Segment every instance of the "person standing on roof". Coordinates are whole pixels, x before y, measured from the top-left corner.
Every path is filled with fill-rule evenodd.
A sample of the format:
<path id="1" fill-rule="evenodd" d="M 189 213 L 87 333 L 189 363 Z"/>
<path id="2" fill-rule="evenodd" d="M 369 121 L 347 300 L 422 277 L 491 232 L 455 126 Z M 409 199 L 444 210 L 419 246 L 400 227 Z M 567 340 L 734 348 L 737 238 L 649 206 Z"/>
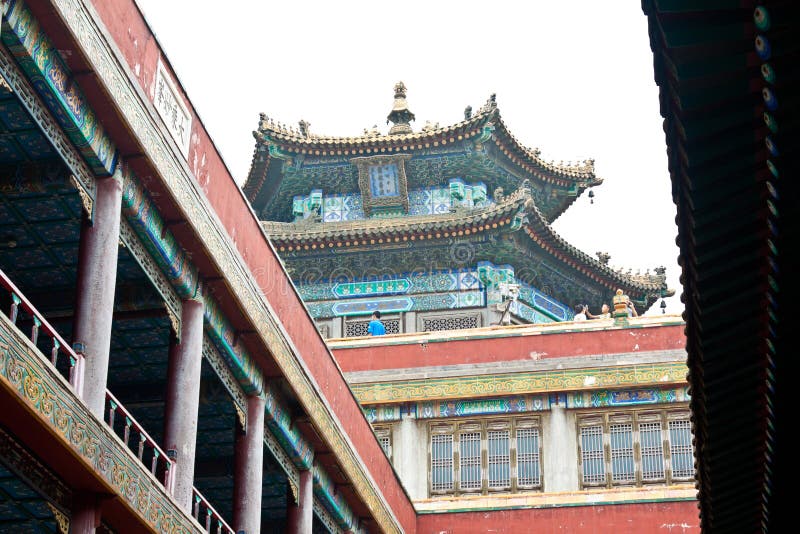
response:
<path id="1" fill-rule="evenodd" d="M 381 315 L 377 310 L 372 313 L 371 320 L 368 326 L 368 334 L 372 336 L 376 336 L 385 335 L 385 327 L 383 323 L 380 319 Z"/>

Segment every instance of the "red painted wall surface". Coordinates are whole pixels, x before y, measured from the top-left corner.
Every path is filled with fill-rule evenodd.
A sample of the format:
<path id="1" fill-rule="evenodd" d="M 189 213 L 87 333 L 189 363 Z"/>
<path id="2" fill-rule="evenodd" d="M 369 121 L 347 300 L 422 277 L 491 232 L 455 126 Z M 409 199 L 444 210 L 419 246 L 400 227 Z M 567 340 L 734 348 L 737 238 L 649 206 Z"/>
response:
<path id="1" fill-rule="evenodd" d="M 267 300 L 288 333 L 319 392 L 328 402 L 383 495 L 406 532 L 413 533 L 417 522 L 414 510 L 336 364 L 280 264 L 277 256 L 260 227 L 239 187 L 229 172 L 189 100 L 185 97 L 185 103 L 193 115 L 192 134 L 188 160 L 190 168 L 248 267 L 254 275 Z M 160 54 L 153 51 L 158 45 L 132 0 L 94 0 L 93 5 L 146 93 L 152 98 L 151 89 Z"/>
<path id="2" fill-rule="evenodd" d="M 334 348 L 333 352 L 343 372 L 372 370 L 409 368 L 541 359 L 678 349 L 685 349 L 684 325 L 671 325 L 612 330 L 577 332 L 554 332 L 538 335 L 501 337 L 440 342 L 380 345 L 352 348 Z"/>
<path id="3" fill-rule="evenodd" d="M 700 534 L 697 502 L 674 502 L 589 506 L 491 511 L 438 514 L 426 514 L 418 516 L 417 530 L 418 534 L 467 534 L 471 533 L 520 534 L 526 533 L 547 534 L 692 534 Z"/>

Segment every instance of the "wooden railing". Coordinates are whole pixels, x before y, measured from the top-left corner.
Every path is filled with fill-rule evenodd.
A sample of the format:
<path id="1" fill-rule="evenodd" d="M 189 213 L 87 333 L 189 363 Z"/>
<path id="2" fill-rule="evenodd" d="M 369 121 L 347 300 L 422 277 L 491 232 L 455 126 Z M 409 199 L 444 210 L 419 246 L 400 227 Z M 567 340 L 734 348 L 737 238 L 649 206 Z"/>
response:
<path id="1" fill-rule="evenodd" d="M 1 269 L 0 272 L 0 285 L 10 294 L 11 300 L 10 310 L 8 315 L 11 322 L 16 325 L 22 311 L 31 319 L 32 323 L 30 338 L 34 345 L 38 345 L 40 332 L 42 332 L 52 340 L 52 347 L 50 351 L 50 362 L 53 368 L 63 375 L 59 368 L 61 361 L 58 356 L 64 355 L 67 359 L 64 365 L 69 368 L 65 376 L 77 396 L 82 397 L 84 369 L 84 358 L 83 354 L 75 352 L 62 338 L 48 322 L 25 297 L 22 293 L 11 281 Z"/>
<path id="2" fill-rule="evenodd" d="M 228 525 L 220 515 L 210 504 L 202 494 L 195 488 L 193 488 L 193 498 L 192 515 L 206 530 L 209 534 L 235 534 L 233 529 Z"/>
<path id="3" fill-rule="evenodd" d="M 138 459 L 140 463 L 162 483 L 167 493 L 172 495 L 177 466 L 175 460 L 169 457 L 111 392 L 106 389 L 106 408 L 104 412 L 104 421 Z M 12 298 L 8 317 L 16 325 L 22 311 L 32 322 L 30 339 L 36 346 L 42 332 L 52 340 L 52 347 L 49 360 L 45 358 L 56 371 L 63 375 L 58 366 L 64 368 L 68 366 L 67 378 L 72 388 L 78 397 L 82 397 L 84 368 L 84 355 L 72 349 L 11 281 L 4 272 L 0 269 L 0 284 Z M 235 534 L 235 532 L 200 492 L 196 488 L 192 488 L 192 516 L 210 534 Z M 59 356 L 66 356 L 68 360 L 60 360 Z"/>
<path id="4" fill-rule="evenodd" d="M 107 418 L 106 422 L 111 429 L 120 436 L 125 445 L 136 455 L 139 460 L 156 478 L 162 482 L 168 494 L 172 494 L 174 478 L 176 467 L 175 461 L 164 452 L 143 428 L 113 395 L 110 391 L 106 390 Z M 118 422 L 117 415 L 122 416 Z"/>

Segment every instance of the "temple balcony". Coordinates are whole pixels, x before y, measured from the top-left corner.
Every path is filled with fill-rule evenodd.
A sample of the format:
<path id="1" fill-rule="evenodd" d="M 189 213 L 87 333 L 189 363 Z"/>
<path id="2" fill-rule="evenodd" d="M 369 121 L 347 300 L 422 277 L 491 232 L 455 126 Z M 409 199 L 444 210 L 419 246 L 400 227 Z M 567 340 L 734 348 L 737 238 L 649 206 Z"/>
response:
<path id="1" fill-rule="evenodd" d="M 188 532 L 205 532 L 234 533 L 231 528 L 196 489 L 197 503 L 192 519 L 171 498 L 176 464 L 110 391 L 106 391 L 106 416 L 101 420 L 95 416 L 80 397 L 83 387 L 84 355 L 75 351 L 1 270 L 0 285 L 4 290 L 4 301 L 10 301 L 8 314 L 0 315 L 0 381 L 5 412 L 27 413 L 30 417 L 3 418 L 8 430 L 29 444 L 30 452 L 50 462 L 68 485 L 92 490 L 104 496 L 104 519 L 109 525 L 140 524 L 140 529 L 170 530 L 177 529 Z M 69 511 L 54 507 L 54 513 L 66 517 Z"/>

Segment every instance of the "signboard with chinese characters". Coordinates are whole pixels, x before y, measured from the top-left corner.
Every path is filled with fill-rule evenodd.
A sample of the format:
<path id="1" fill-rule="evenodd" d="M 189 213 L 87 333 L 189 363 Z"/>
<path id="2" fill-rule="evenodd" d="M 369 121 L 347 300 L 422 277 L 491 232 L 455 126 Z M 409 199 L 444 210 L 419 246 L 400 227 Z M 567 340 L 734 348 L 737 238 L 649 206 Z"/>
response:
<path id="1" fill-rule="evenodd" d="M 373 198 L 396 196 L 399 194 L 398 172 L 398 167 L 396 163 L 381 165 L 372 165 L 368 167 L 369 171 L 370 190 Z"/>
<path id="2" fill-rule="evenodd" d="M 171 77 L 161 61 L 159 61 L 156 74 L 154 88 L 154 103 L 157 111 L 164 122 L 167 129 L 179 147 L 184 157 L 188 159 L 189 144 L 191 132 L 192 117 Z"/>
<path id="3" fill-rule="evenodd" d="M 408 213 L 409 204 L 405 163 L 412 156 L 408 154 L 393 154 L 353 158 L 349 160 L 358 168 L 359 182 L 359 188 L 361 192 L 363 213 L 366 217 L 377 216 L 399 216 Z"/>

